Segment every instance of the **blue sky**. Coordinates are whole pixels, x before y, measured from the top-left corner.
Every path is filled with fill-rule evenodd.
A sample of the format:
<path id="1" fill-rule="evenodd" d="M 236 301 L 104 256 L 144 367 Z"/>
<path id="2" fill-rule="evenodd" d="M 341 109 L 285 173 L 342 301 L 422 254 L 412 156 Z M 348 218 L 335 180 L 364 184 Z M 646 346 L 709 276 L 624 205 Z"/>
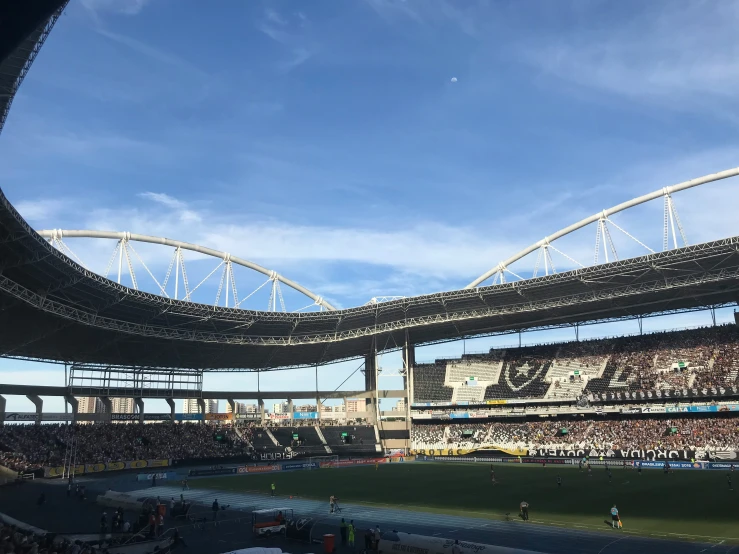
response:
<path id="1" fill-rule="evenodd" d="M 380 295 L 409 295 L 461 287 L 502 259 L 573 221 L 660 187 L 739 165 L 739 51 L 737 2 L 539 2 L 450 0 L 244 1 L 219 0 L 217 10 L 194 0 L 73 0 L 52 33 L 19 92 L 0 141 L 4 191 L 36 228 L 91 228 L 167 236 L 227 251 L 283 273 L 339 306 L 354 306 Z M 688 191 L 674 197 L 690 243 L 739 234 L 737 179 Z M 661 248 L 662 207 L 659 201 L 613 219 L 655 250 Z M 595 230 L 589 228 L 557 245 L 582 264 L 592 260 Z M 68 244 L 93 268 L 103 272 L 113 245 L 71 240 Z M 0 367 L 7 381 L 28 380 L 29 370 L 62 381 L 55 369 L 4 361 Z M 167 273 L 168 253 L 135 246 L 156 275 Z M 187 271 L 192 281 L 211 272 L 213 261 L 193 259 Z M 708 322 L 707 315 L 691 315 L 658 324 L 667 328 Z M 311 387 L 312 376 L 294 372 L 273 377 L 272 389 L 293 378 Z M 463 350 L 457 343 L 418 352 L 421 359 Z M 338 385 L 350 370 L 324 369 L 326 387 Z M 617 244 L 622 257 L 645 252 L 621 235 Z M 242 296 L 264 280 L 250 274 L 239 275 Z M 536 260 L 531 256 L 513 269 L 529 275 Z M 588 331 L 600 335 L 634 331 L 628 326 Z M 218 281 L 202 286 L 202 302 L 214 296 Z M 11 410 L 26 407 L 26 400 L 8 399 Z M 218 376 L 205 383 L 212 389 L 229 377 Z M 479 351 L 495 343 L 487 339 L 474 342 Z M 554 255 L 558 270 L 572 265 Z M 285 296 L 294 309 L 302 299 Z M 243 375 L 244 389 L 253 378 Z"/>

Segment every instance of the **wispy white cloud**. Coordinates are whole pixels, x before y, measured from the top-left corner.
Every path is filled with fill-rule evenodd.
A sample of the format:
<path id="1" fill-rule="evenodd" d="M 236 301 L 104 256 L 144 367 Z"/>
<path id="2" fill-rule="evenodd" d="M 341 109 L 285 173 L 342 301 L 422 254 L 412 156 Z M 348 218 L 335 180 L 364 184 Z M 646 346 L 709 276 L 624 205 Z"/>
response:
<path id="1" fill-rule="evenodd" d="M 418 10 L 414 9 L 408 1 L 404 0 L 366 0 L 366 2 L 379 16 L 388 21 L 392 21 L 398 17 L 403 17 L 408 18 L 419 23 L 424 22 Z"/>
<path id="2" fill-rule="evenodd" d="M 15 207 L 24 219 L 33 223 L 37 221 L 44 222 L 55 219 L 64 208 L 65 202 L 61 200 L 51 199 L 39 199 L 37 200 L 23 200 L 15 203 Z"/>
<path id="3" fill-rule="evenodd" d="M 308 29 L 310 21 L 304 12 L 295 12 L 289 18 L 272 9 L 267 9 L 257 26 L 262 33 L 285 48 L 289 50 L 290 56 L 288 60 L 278 63 L 278 69 L 285 73 L 289 72 L 303 64 L 313 57 L 316 51 L 315 40 L 309 36 Z"/>
<path id="4" fill-rule="evenodd" d="M 287 25 L 287 21 L 276 11 L 272 9 L 266 9 L 265 12 L 265 17 L 268 22 L 278 25 L 283 26 Z"/>
<path id="5" fill-rule="evenodd" d="M 122 230 L 170 237 L 226 251 L 276 269 L 299 281 L 322 281 L 335 297 L 347 296 L 360 288 L 367 297 L 385 294 L 409 295 L 463 286 L 480 274 L 529 244 L 600 209 L 667 185 L 729 167 L 733 152 L 721 150 L 653 164 L 648 168 L 634 167 L 612 178 L 619 186 L 616 193 L 610 192 L 604 205 L 596 197 L 574 196 L 565 192 L 533 206 L 534 212 L 521 205 L 520 212 L 499 216 L 485 223 L 465 224 L 463 220 L 453 224 L 418 218 L 403 224 L 384 220 L 376 225 L 298 224 L 288 219 L 272 219 L 250 212 L 231 211 L 215 213 L 163 193 L 147 192 L 139 196 L 161 206 L 153 210 L 147 206 L 104 208 L 80 214 L 88 228 Z M 739 202 L 739 187 L 734 180 L 698 188 L 676 196 L 675 200 L 692 244 L 739 234 L 734 211 Z M 643 207 L 615 216 L 615 222 L 657 251 L 661 249 L 662 228 L 661 203 L 656 201 Z M 592 262 L 595 229 L 591 226 L 555 243 L 567 255 L 587 265 Z M 621 258 L 647 253 L 642 247 L 616 230 L 612 231 Z M 363 276 L 345 285 L 337 280 L 330 268 L 342 268 Z M 537 256 L 533 254 L 511 269 L 525 275 L 533 269 Z M 572 263 L 553 252 L 558 271 L 572 267 Z M 563 208 L 576 201 L 584 205 L 581 213 Z"/>
<path id="6" fill-rule="evenodd" d="M 314 54 L 303 48 L 298 48 L 293 51 L 293 58 L 279 65 L 284 72 L 289 72 L 303 64 L 309 60 Z"/>
<path id="7" fill-rule="evenodd" d="M 14 144 L 5 152 L 17 152 L 17 157 L 8 159 L 6 166 L 24 166 L 29 158 L 27 148 L 34 148 L 34 156 L 41 156 L 54 163 L 74 163 L 84 167 L 107 169 L 124 166 L 134 163 L 158 166 L 169 164 L 173 158 L 173 153 L 167 145 L 161 143 L 95 129 L 77 127 L 75 133 L 50 124 L 44 126 L 30 118 L 25 120 L 23 125 L 16 134 Z"/>
<path id="8" fill-rule="evenodd" d="M 161 204 L 167 207 L 178 210 L 185 208 L 185 203 L 181 201 L 176 199 L 169 195 L 164 193 L 146 192 L 138 194 L 140 197 L 148 199 Z"/>
<path id="9" fill-rule="evenodd" d="M 480 22 L 485 19 L 480 15 L 487 12 L 487 3 L 483 1 L 479 2 L 475 1 L 464 3 L 453 2 L 448 0 L 364 0 L 376 14 L 389 23 L 397 21 L 411 21 L 417 24 L 435 26 L 442 24 L 451 24 L 468 36 L 475 37 L 480 34 Z"/>
<path id="10" fill-rule="evenodd" d="M 638 16 L 593 29 L 589 28 L 567 34 L 543 32 L 521 48 L 522 58 L 543 72 L 574 84 L 630 98 L 656 101 L 669 106 L 679 106 L 687 103 L 708 105 L 707 96 L 726 101 L 735 101 L 734 91 L 739 87 L 739 42 L 735 30 L 739 22 L 739 4 L 732 2 L 680 2 L 662 4 L 645 4 Z"/>
<path id="11" fill-rule="evenodd" d="M 124 35 L 106 30 L 102 28 L 97 28 L 96 32 L 101 35 L 112 41 L 122 45 L 139 54 L 159 63 L 165 64 L 186 72 L 200 78 L 207 78 L 209 74 L 186 60 L 140 40 Z"/>
<path id="12" fill-rule="evenodd" d="M 202 218 L 200 214 L 188 208 L 188 205 L 184 202 L 173 197 L 165 193 L 145 192 L 138 195 L 141 197 L 147 199 L 171 209 L 175 213 L 178 215 L 180 221 L 184 223 L 198 223 L 202 222 Z"/>
<path id="13" fill-rule="evenodd" d="M 152 0 L 81 0 L 81 4 L 87 9 L 96 14 L 107 13 L 121 14 L 130 16 L 139 14 Z"/>

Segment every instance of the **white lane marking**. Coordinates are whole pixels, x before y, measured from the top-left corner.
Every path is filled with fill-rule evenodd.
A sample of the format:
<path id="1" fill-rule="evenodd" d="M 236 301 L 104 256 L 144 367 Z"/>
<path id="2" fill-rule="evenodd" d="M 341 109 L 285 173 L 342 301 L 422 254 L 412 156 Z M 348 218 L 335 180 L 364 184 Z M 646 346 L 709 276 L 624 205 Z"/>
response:
<path id="1" fill-rule="evenodd" d="M 628 537 L 621 537 L 619 538 L 614 540 L 603 547 L 598 553 L 598 554 L 602 554 L 606 549 L 612 545 L 617 543 L 622 540 L 624 540 Z"/>

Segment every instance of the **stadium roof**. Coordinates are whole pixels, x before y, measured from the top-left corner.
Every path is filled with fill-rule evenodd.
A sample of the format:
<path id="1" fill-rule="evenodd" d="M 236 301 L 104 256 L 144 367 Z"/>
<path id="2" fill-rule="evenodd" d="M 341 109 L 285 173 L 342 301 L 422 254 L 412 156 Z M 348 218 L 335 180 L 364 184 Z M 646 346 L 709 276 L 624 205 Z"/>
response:
<path id="1" fill-rule="evenodd" d="M 19 87 L 42 45 L 69 0 L 34 0 L 32 1 L 16 1 L 4 2 L 0 7 L 0 133 L 1 133 L 14 97 Z"/>
<path id="2" fill-rule="evenodd" d="M 331 312 L 303 313 L 258 312 L 178 301 L 123 287 L 74 263 L 30 228 L 0 191 L 0 329 L 0 355 L 35 358 L 72 363 L 89 363 L 144 367 L 174 367 L 200 369 L 267 369 L 324 363 L 402 346 L 406 340 L 415 345 L 464 337 L 608 320 L 736 302 L 739 297 L 739 237 L 684 248 L 543 277 L 498 285 L 426 295 Z"/>

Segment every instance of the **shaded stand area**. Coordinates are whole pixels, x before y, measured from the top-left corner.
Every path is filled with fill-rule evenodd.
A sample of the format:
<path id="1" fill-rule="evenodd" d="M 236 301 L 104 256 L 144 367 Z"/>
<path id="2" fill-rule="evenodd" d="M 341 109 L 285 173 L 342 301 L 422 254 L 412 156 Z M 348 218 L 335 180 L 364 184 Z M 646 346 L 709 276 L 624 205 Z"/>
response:
<path id="1" fill-rule="evenodd" d="M 47 481 L 35 480 L 16 486 L 0 486 L 0 512 L 29 525 L 62 535 L 94 535 L 100 532 L 100 522 L 103 512 L 107 512 L 109 527 L 115 509 L 102 507 L 95 502 L 95 498 L 101 491 L 95 490 L 100 483 L 87 483 L 88 499 L 83 501 L 73 495 L 68 498 L 66 488 L 61 482 L 52 483 Z M 322 551 L 322 546 L 299 541 L 288 540 L 280 536 L 258 539 L 252 535 L 250 510 L 223 510 L 219 513 L 217 522 L 213 522 L 213 515 L 208 506 L 195 504 L 191 512 L 203 515 L 195 521 L 165 517 L 164 535 L 171 535 L 175 526 L 187 547 L 173 549 L 177 552 L 196 552 L 200 554 L 218 554 L 236 549 L 257 546 L 279 548 L 286 552 L 297 554 Z M 126 510 L 123 518 L 135 525 L 140 514 Z M 38 499 L 43 492 L 46 500 L 43 505 L 38 505 Z M 156 497 L 156 487 L 151 490 Z"/>

